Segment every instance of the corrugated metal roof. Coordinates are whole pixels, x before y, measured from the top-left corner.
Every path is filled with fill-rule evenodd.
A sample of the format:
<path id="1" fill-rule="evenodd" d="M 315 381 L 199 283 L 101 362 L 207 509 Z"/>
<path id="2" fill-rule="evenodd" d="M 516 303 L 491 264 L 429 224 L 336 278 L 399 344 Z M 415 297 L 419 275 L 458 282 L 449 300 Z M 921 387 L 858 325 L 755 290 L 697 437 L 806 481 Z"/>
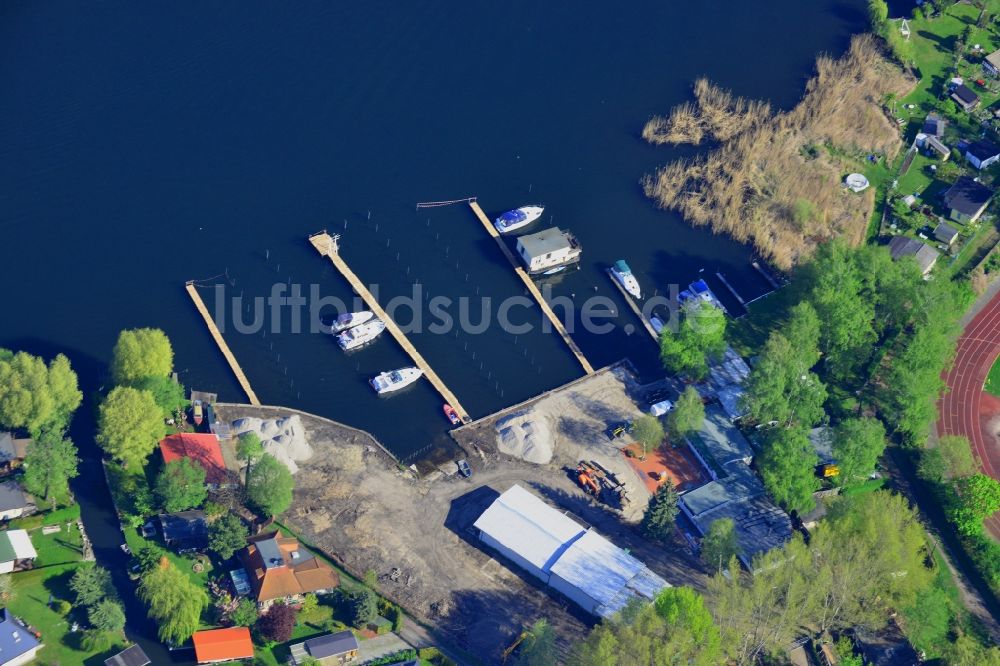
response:
<path id="1" fill-rule="evenodd" d="M 644 565 L 636 559 L 595 532 L 587 532 L 570 546 L 551 568 L 551 572 L 577 587 L 601 605 L 608 604 L 620 593 L 627 583 L 644 569 Z"/>
<path id="2" fill-rule="evenodd" d="M 570 543 L 584 533 L 584 528 L 570 518 L 551 507 L 518 485 L 514 485 L 497 499 L 475 522 L 474 526 L 508 548 L 514 551 L 540 570 L 547 571 L 560 552 Z"/>

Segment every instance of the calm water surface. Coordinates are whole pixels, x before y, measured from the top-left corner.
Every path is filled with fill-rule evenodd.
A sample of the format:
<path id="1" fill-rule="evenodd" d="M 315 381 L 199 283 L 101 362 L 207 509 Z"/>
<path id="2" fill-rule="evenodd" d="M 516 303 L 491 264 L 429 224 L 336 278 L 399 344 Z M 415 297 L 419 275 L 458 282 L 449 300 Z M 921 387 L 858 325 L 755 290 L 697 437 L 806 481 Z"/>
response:
<path id="1" fill-rule="evenodd" d="M 645 119 L 688 97 L 692 80 L 703 75 L 742 94 L 789 106 L 798 98 L 818 52 L 840 53 L 865 22 L 863 0 L 682 3 L 644 1 L 618 3 L 516 2 L 92 3 L 7 1 L 0 8 L 0 272 L 5 284 L 0 345 L 71 357 L 87 391 L 100 386 L 115 337 L 122 327 L 161 326 L 172 339 L 184 384 L 236 400 L 244 399 L 183 289 L 184 281 L 222 275 L 231 296 L 266 296 L 276 283 L 319 284 L 324 295 L 350 298 L 348 286 L 305 240 L 323 227 L 343 234 L 343 255 L 365 282 L 377 283 L 383 300 L 409 292 L 415 280 L 428 295 L 506 298 L 525 290 L 466 206 L 415 211 L 416 202 L 477 196 L 489 215 L 526 203 L 545 203 L 547 221 L 575 232 L 585 248 L 581 268 L 553 282 L 554 295 L 607 295 L 621 313 L 611 334 L 574 336 L 595 367 L 629 356 L 646 377 L 656 376 L 655 348 L 642 334 L 624 330 L 635 323 L 603 269 L 617 258 L 627 258 L 647 293 L 722 271 L 747 299 L 765 290 L 746 248 L 653 208 L 637 185 L 642 174 L 691 149 L 650 148 L 638 136 Z M 389 400 L 377 400 L 365 384 L 369 375 L 410 362 L 387 336 L 368 350 L 345 357 L 325 335 L 289 334 L 258 335 L 226 335 L 262 401 L 302 408 L 372 431 L 402 458 L 445 437 L 439 399 L 426 381 Z M 577 377 L 581 369 L 556 337 L 538 332 L 514 337 L 493 326 L 479 335 L 415 335 L 412 340 L 476 418 Z M 113 558 L 114 520 L 102 508 L 89 413 L 80 415 L 73 431 L 87 458 L 88 481 L 79 485 L 99 553 Z"/>

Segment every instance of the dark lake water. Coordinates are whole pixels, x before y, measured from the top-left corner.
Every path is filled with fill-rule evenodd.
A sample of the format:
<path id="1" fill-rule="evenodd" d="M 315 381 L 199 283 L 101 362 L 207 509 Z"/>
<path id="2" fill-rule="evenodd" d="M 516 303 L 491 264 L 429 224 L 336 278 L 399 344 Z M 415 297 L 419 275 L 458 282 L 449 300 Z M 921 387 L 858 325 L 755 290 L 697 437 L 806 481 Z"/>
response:
<path id="1" fill-rule="evenodd" d="M 840 53 L 866 20 L 863 0 L 682 3 L 642 1 L 627 3 L 516 2 L 95 3 L 5 1 L 0 8 L 0 269 L 5 288 L 0 344 L 47 354 L 65 351 L 79 370 L 85 390 L 99 387 L 116 336 L 122 327 L 160 326 L 172 339 L 184 384 L 236 401 L 244 398 L 183 289 L 184 281 L 222 275 L 230 296 L 267 296 L 275 283 L 316 284 L 324 295 L 350 298 L 349 287 L 305 240 L 323 227 L 343 234 L 343 255 L 364 281 L 377 284 L 384 303 L 419 282 L 426 294 L 503 300 L 525 290 L 466 206 L 415 211 L 416 202 L 476 196 L 489 215 L 534 201 L 547 205 L 545 220 L 575 232 L 585 248 L 580 269 L 551 282 L 554 296 L 607 296 L 620 313 L 609 335 L 573 335 L 595 367 L 629 357 L 647 378 L 656 376 L 656 351 L 644 334 L 624 332 L 634 322 L 603 269 L 616 259 L 627 258 L 647 293 L 722 271 L 747 299 L 767 287 L 750 266 L 750 250 L 654 208 L 638 187 L 641 175 L 688 150 L 649 147 L 638 137 L 645 119 L 687 98 L 694 78 L 704 75 L 742 95 L 766 98 L 785 108 L 797 100 L 818 52 Z M 287 317 L 281 334 L 225 335 L 262 400 L 321 414 L 372 431 L 402 458 L 445 437 L 439 398 L 426 381 L 389 400 L 377 400 L 365 383 L 370 375 L 410 363 L 389 337 L 347 358 L 327 336 L 289 333 Z M 493 325 L 481 334 L 413 335 L 412 340 L 476 418 L 577 377 L 582 372 L 557 337 L 539 331 L 514 337 Z M 73 430 L 93 472 L 92 419 L 83 414 Z M 111 523 L 96 495 L 84 498 L 92 521 Z"/>

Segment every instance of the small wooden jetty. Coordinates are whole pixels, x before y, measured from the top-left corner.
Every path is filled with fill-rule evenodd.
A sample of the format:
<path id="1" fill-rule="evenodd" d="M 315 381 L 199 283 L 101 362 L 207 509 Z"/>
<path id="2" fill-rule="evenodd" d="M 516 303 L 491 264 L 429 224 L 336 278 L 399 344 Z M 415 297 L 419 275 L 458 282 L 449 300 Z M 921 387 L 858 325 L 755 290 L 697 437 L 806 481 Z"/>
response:
<path id="1" fill-rule="evenodd" d="M 246 395 L 251 405 L 260 406 L 260 402 L 252 388 L 246 375 L 237 361 L 210 314 L 193 281 L 188 281 L 185 286 L 187 291 L 208 327 L 211 334 Z"/>
<path id="2" fill-rule="evenodd" d="M 641 310 L 635 300 L 624 288 L 613 275 L 612 269 L 608 268 L 606 271 L 615 287 L 620 291 L 625 301 L 638 319 L 642 322 L 644 328 L 654 340 L 658 343 L 659 337 L 652 325 L 643 315 Z"/>
<path id="3" fill-rule="evenodd" d="M 339 254 L 338 240 L 340 236 L 332 236 L 324 231 L 309 236 L 309 241 L 320 255 L 328 257 L 337 269 L 345 278 L 357 294 L 361 297 L 376 316 L 385 323 L 386 328 L 397 342 L 409 355 L 446 402 L 454 408 L 463 423 L 470 423 L 471 419 L 456 397 L 380 305 L 374 296 L 349 267 Z"/>
<path id="4" fill-rule="evenodd" d="M 468 199 L 469 206 L 488 232 L 496 241 L 501 250 L 508 259 L 517 273 L 536 300 L 556 331 L 557 331 L 588 375 L 593 374 L 595 371 L 578 346 L 568 333 L 562 323 L 548 304 L 535 284 L 489 219 L 485 214 L 475 199 Z"/>
<path id="5" fill-rule="evenodd" d="M 758 271 L 775 290 L 780 289 L 781 285 L 771 274 L 768 270 L 763 267 L 757 260 L 751 262 L 752 267 Z"/>

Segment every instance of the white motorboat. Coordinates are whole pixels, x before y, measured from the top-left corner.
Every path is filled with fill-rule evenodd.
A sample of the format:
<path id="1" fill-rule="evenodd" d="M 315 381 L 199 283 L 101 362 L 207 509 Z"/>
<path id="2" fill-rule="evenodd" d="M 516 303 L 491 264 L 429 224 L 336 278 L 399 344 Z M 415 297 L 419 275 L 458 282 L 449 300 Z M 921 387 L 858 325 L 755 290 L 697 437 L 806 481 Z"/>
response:
<path id="1" fill-rule="evenodd" d="M 400 369 L 382 373 L 370 379 L 369 383 L 376 392 L 380 395 L 401 389 L 415 382 L 423 375 L 423 371 L 415 367 L 408 367 Z"/>
<path id="2" fill-rule="evenodd" d="M 331 326 L 331 333 L 338 333 L 367 322 L 373 318 L 374 314 L 369 310 L 350 313 L 344 313 L 338 316 Z"/>
<path id="3" fill-rule="evenodd" d="M 627 263 L 623 260 L 618 260 L 610 270 L 613 278 L 631 295 L 637 300 L 641 300 L 641 288 L 636 278 Z"/>
<path id="4" fill-rule="evenodd" d="M 495 226 L 499 233 L 503 234 L 511 232 L 524 227 L 538 219 L 544 213 L 544 207 L 539 205 L 527 205 L 504 213 L 495 220 Z"/>
<path id="5" fill-rule="evenodd" d="M 337 339 L 338 343 L 343 350 L 347 351 L 356 349 L 372 341 L 380 335 L 385 329 L 385 323 L 378 319 L 375 319 L 366 323 L 351 328 L 338 334 Z"/>

